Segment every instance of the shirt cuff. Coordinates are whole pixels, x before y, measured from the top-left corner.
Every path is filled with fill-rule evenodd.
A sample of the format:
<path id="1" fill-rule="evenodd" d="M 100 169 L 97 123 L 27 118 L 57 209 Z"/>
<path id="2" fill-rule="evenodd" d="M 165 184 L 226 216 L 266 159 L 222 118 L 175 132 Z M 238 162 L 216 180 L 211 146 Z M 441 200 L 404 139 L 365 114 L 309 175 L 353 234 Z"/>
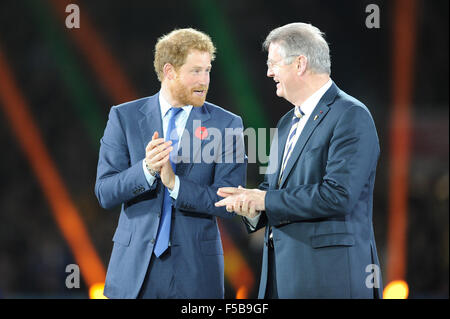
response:
<path id="1" fill-rule="evenodd" d="M 156 177 L 150 174 L 146 167 L 145 160 L 145 158 L 142 162 L 142 165 L 145 177 L 147 181 L 149 186 L 153 185 L 153 184 L 156 179 Z"/>
<path id="2" fill-rule="evenodd" d="M 261 214 L 260 212 L 258 215 L 252 218 L 248 217 L 245 217 L 248 222 L 248 224 L 252 229 L 252 230 L 256 229 L 256 227 L 259 221 Z"/>
<path id="3" fill-rule="evenodd" d="M 169 189 L 169 193 L 170 197 L 171 197 L 175 200 L 177 199 L 179 191 L 180 183 L 179 178 L 176 174 L 175 176 L 175 181 L 174 186 L 172 190 Z"/>

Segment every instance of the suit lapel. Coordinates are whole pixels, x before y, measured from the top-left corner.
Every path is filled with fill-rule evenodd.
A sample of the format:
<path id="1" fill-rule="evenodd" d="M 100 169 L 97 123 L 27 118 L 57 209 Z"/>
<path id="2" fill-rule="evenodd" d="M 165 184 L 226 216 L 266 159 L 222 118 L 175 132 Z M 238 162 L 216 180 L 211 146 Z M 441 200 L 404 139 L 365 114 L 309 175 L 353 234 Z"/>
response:
<path id="1" fill-rule="evenodd" d="M 162 119 L 160 110 L 159 99 L 159 93 L 150 97 L 139 109 L 144 115 L 138 122 L 144 146 L 144 154 L 145 152 L 145 148 L 151 140 L 154 132 L 158 130 L 159 138 L 164 136 L 162 128 Z"/>
<path id="2" fill-rule="evenodd" d="M 301 133 L 289 159 L 284 170 L 282 179 L 279 186 L 281 188 L 284 184 L 286 180 L 296 161 L 297 161 L 310 137 L 316 128 L 327 114 L 330 108 L 329 105 L 334 101 L 337 94 L 338 90 L 337 86 L 333 83 L 327 91 L 322 97 L 317 105 L 314 109 L 310 116 Z M 284 147 L 282 151 L 284 153 Z"/>

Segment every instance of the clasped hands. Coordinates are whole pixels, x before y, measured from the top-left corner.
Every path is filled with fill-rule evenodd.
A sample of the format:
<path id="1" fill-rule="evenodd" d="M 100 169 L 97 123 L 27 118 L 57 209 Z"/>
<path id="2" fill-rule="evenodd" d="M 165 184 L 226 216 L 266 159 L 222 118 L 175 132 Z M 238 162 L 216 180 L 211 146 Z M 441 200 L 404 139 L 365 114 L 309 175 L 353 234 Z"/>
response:
<path id="1" fill-rule="evenodd" d="M 233 211 L 239 215 L 249 218 L 253 218 L 259 215 L 260 211 L 265 211 L 265 200 L 266 192 L 258 189 L 246 189 L 240 186 L 238 188 L 232 187 L 228 187 L 218 188 L 217 194 L 220 196 L 225 198 L 215 203 L 215 207 L 221 207 L 226 206 L 226 210 L 229 212 L 233 212 Z"/>
<path id="2" fill-rule="evenodd" d="M 145 162 L 148 168 L 155 171 L 159 173 L 162 182 L 168 189 L 172 190 L 175 184 L 175 175 L 173 171 L 172 166 L 169 159 L 170 153 L 173 149 L 171 145 L 172 141 L 165 142 L 163 138 L 158 138 L 159 134 L 156 130 L 152 136 L 152 140 L 148 144 L 146 148 L 146 153 Z"/>

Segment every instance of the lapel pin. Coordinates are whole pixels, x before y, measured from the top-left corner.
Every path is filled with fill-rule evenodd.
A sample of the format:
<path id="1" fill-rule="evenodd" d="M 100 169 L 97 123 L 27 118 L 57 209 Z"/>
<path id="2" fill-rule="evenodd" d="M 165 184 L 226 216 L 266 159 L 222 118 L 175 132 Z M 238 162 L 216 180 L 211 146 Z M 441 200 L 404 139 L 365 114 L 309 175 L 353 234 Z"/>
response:
<path id="1" fill-rule="evenodd" d="M 315 115 L 314 120 L 314 121 L 318 119 L 319 115 Z M 321 110 L 318 112 L 321 114 L 324 112 Z"/>
<path id="2" fill-rule="evenodd" d="M 207 129 L 205 128 L 207 127 L 198 127 L 195 131 L 195 136 L 201 140 L 205 139 L 209 134 Z"/>

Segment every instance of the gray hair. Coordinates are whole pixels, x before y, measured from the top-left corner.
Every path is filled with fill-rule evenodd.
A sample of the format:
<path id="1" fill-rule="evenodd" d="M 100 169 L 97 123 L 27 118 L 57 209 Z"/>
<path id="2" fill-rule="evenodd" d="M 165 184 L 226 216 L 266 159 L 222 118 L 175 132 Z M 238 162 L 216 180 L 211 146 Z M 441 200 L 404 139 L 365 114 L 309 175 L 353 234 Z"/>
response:
<path id="1" fill-rule="evenodd" d="M 327 43 L 324 38 L 324 33 L 317 28 L 310 24 L 302 23 L 291 23 L 275 29 L 270 32 L 263 44 L 263 47 L 267 52 L 271 43 L 276 43 L 282 48 L 281 53 L 285 64 L 291 64 L 297 56 L 304 55 L 307 59 L 307 69 L 308 69 L 315 73 L 324 73 L 331 74 L 331 65 L 329 48 Z"/>

